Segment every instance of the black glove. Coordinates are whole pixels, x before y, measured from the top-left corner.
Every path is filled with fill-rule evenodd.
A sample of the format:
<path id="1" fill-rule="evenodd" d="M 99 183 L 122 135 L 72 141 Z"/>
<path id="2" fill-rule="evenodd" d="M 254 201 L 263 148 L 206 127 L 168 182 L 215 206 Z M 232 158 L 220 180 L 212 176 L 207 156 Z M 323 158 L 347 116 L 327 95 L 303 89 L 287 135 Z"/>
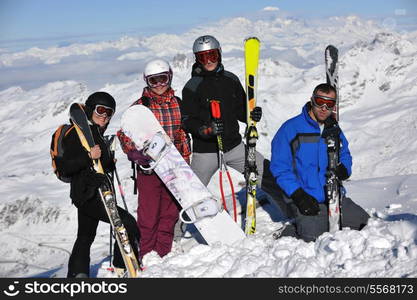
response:
<path id="1" fill-rule="evenodd" d="M 252 111 L 251 110 L 250 115 L 253 121 L 258 122 L 261 120 L 262 116 L 262 108 L 257 106 L 255 107 L 254 107 Z"/>
<path id="2" fill-rule="evenodd" d="M 324 129 L 322 135 L 323 139 L 324 138 L 331 136 L 335 137 L 339 136 L 339 135 L 341 131 L 337 121 L 331 116 L 324 121 Z"/>
<path id="3" fill-rule="evenodd" d="M 86 169 L 78 173 L 72 177 L 71 185 L 71 189 L 70 196 L 72 200 L 76 207 L 80 207 L 84 203 L 97 195 L 97 189 L 103 185 L 107 181 L 105 175 L 91 171 Z"/>
<path id="4" fill-rule="evenodd" d="M 301 188 L 298 188 L 291 196 L 295 205 L 296 205 L 299 210 L 301 214 L 308 216 L 314 216 L 318 214 L 320 210 L 317 200 L 313 197 L 308 194 Z"/>
<path id="5" fill-rule="evenodd" d="M 199 128 L 199 133 L 201 137 L 207 138 L 218 135 L 222 133 L 223 133 L 223 123 L 221 119 L 214 119 L 209 126 L 204 125 Z"/>
<path id="6" fill-rule="evenodd" d="M 335 174 L 338 178 L 338 179 L 342 181 L 348 179 L 349 177 L 348 172 L 344 165 L 341 163 L 339 163 L 336 168 L 335 170 Z"/>

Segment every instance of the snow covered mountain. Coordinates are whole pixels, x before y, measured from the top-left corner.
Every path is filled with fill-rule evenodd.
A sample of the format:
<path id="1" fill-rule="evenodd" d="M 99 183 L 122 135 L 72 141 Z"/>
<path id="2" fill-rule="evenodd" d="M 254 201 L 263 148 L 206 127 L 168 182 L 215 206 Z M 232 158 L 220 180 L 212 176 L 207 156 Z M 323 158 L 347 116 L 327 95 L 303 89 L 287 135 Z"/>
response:
<path id="1" fill-rule="evenodd" d="M 172 253 L 162 259 L 151 253 L 145 260 L 147 267 L 144 277 L 375 277 L 417 277 L 417 105 L 417 32 L 399 33 L 388 30 L 371 21 L 352 16 L 316 21 L 309 21 L 286 17 L 279 12 L 268 10 L 251 19 L 240 17 L 205 25 L 179 35 L 161 34 L 149 37 L 123 37 L 118 40 L 89 44 L 73 44 L 66 47 L 34 48 L 19 52 L 0 51 L 0 133 L 0 190 L 2 197 L 0 205 L 0 257 L 0 277 L 63 276 L 77 229 L 76 212 L 69 199 L 69 186 L 58 181 L 52 171 L 49 153 L 51 135 L 58 126 L 67 121 L 69 105 L 74 102 L 83 102 L 90 93 L 100 89 L 111 93 L 119 104 L 107 134 L 113 134 L 119 128 L 121 114 L 140 94 L 144 85 L 141 72 L 146 61 L 156 56 L 167 58 L 175 69 L 173 85 L 179 95 L 190 74 L 193 58 L 190 48 L 195 38 L 203 34 L 214 34 L 222 44 L 223 61 L 227 69 L 238 75 L 243 83 L 243 38 L 256 35 L 262 41 L 259 87 L 259 103 L 265 113 L 259 127 L 261 138 L 257 149 L 270 158 L 270 142 L 277 129 L 286 119 L 299 113 L 315 85 L 324 81 L 324 49 L 330 43 L 339 48 L 340 58 L 341 126 L 349 140 L 354 161 L 352 178 L 346 185 L 350 196 L 374 217 L 362 232 L 344 230 L 335 234 L 324 234 L 314 243 L 306 243 L 289 238 L 273 241 L 271 235 L 281 217 L 274 205 L 266 205 L 259 209 L 258 233 L 233 247 L 199 245 L 190 239 L 175 244 Z M 93 274 L 101 276 L 99 266 L 108 254 L 108 225 L 101 224 L 92 251 Z M 129 210 L 135 217 L 136 197 L 132 193 L 130 165 L 118 148 L 118 169 L 127 194 Z M 216 177 L 209 186 L 214 194 L 219 194 Z M 235 184 L 243 178 L 240 174 L 233 173 Z"/>

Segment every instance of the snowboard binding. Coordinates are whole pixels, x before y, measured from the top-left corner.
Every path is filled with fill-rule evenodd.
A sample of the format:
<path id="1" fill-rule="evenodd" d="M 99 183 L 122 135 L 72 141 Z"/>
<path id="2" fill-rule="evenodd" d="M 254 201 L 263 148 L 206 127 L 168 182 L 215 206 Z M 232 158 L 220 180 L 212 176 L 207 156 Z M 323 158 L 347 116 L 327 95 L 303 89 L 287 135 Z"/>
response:
<path id="1" fill-rule="evenodd" d="M 197 203 L 194 203 L 182 209 L 179 214 L 181 221 L 186 224 L 190 224 L 194 223 L 203 218 L 212 216 L 216 215 L 219 211 L 219 206 L 217 200 L 213 198 L 207 198 Z M 184 216 L 189 216 L 186 220 Z"/>
<path id="2" fill-rule="evenodd" d="M 152 138 L 144 143 L 143 149 L 143 153 L 151 158 L 153 162 L 150 162 L 149 167 L 140 166 L 141 169 L 148 172 L 154 169 L 156 166 L 168 152 L 170 147 L 172 143 L 166 135 L 161 132 L 157 132 Z"/>

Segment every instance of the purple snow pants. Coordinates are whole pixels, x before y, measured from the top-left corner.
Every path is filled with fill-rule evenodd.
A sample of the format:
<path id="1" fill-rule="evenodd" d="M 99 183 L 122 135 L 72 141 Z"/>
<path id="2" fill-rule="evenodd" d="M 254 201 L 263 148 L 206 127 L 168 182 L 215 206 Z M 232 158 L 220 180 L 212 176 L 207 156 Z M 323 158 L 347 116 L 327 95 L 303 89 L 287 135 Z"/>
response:
<path id="1" fill-rule="evenodd" d="M 174 228 L 179 216 L 179 206 L 175 199 L 158 176 L 154 173 L 147 175 L 139 171 L 137 176 L 138 198 L 137 223 L 141 236 L 139 244 L 140 252 L 139 254 L 141 258 L 146 254 L 154 250 L 162 257 L 171 251 L 174 235 Z"/>

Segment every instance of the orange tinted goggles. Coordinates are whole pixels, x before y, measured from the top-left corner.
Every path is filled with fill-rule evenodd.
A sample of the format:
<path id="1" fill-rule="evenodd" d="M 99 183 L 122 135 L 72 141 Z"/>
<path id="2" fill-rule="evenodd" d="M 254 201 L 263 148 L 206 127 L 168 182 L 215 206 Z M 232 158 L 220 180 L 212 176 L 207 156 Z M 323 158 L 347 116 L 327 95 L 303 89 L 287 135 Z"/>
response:
<path id="1" fill-rule="evenodd" d="M 96 105 L 95 109 L 95 113 L 100 116 L 103 117 L 106 115 L 107 117 L 111 118 L 114 112 L 115 111 L 111 108 L 103 105 Z"/>
<path id="2" fill-rule="evenodd" d="M 329 110 L 333 109 L 335 107 L 336 103 L 336 98 L 329 97 L 318 95 L 313 95 L 311 98 L 313 105 L 320 108 L 326 107 Z"/>
<path id="3" fill-rule="evenodd" d="M 204 65 L 208 63 L 209 61 L 213 62 L 213 63 L 218 61 L 219 57 L 219 53 L 218 49 L 212 49 L 210 50 L 198 52 L 195 54 L 196 56 L 197 61 Z"/>

